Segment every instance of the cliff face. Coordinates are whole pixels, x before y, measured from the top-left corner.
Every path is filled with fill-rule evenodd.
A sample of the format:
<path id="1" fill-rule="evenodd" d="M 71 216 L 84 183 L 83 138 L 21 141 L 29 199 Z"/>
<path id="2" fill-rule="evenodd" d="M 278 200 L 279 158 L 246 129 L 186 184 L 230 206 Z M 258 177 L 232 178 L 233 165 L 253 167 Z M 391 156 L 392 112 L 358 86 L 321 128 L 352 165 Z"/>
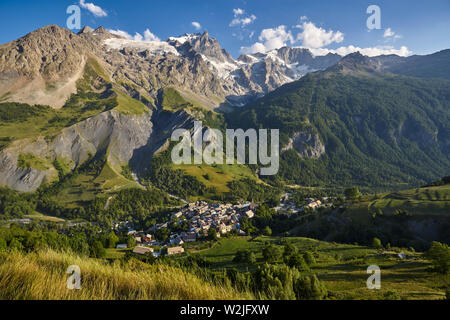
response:
<path id="1" fill-rule="evenodd" d="M 289 140 L 288 145 L 283 148 L 283 152 L 284 151 L 292 149 L 296 150 L 301 158 L 309 158 L 318 159 L 321 155 L 325 153 L 325 147 L 321 141 L 319 135 L 311 129 L 305 129 L 307 130 L 295 132 Z"/>
<path id="2" fill-rule="evenodd" d="M 76 82 L 81 75 L 86 61 L 86 52 L 90 50 L 91 46 L 88 42 L 65 29 L 54 26 L 48 26 L 35 31 L 15 41 L 0 46 L 0 97 L 5 100 L 33 104 L 45 104 L 58 108 L 62 106 L 72 93 L 76 93 Z"/>
<path id="3" fill-rule="evenodd" d="M 35 191 L 47 178 L 51 178 L 55 176 L 56 169 L 50 170 L 52 169 L 43 170 L 41 167 L 39 170 L 31 167 L 19 167 L 19 157 L 21 153 L 17 150 L 12 149 L 8 151 L 2 151 L 0 154 L 0 186 L 8 187 L 17 191 L 26 192 Z M 43 146 L 46 145 L 41 142 L 37 142 L 28 150 L 23 150 L 31 152 L 36 150 L 34 149 L 39 147 L 39 145 Z"/>
<path id="4" fill-rule="evenodd" d="M 161 114 L 149 112 L 140 116 L 124 115 L 114 109 L 100 114 L 62 130 L 51 142 L 42 137 L 18 141 L 0 152 L 0 185 L 9 187 L 16 190 L 27 192 L 34 191 L 44 182 L 50 182 L 57 178 L 58 174 L 53 164 L 56 159 L 62 160 L 69 165 L 72 170 L 87 160 L 91 157 L 105 154 L 109 165 L 120 174 L 120 166 L 128 164 L 131 160 L 138 170 L 147 165 L 152 155 L 163 147 L 173 130 L 180 127 L 189 128 L 192 124 L 193 119 L 190 115 L 183 111 L 173 114 Z M 29 165 L 25 165 L 19 161 L 21 157 L 32 158 Z M 155 126 L 153 122 L 160 123 Z"/>

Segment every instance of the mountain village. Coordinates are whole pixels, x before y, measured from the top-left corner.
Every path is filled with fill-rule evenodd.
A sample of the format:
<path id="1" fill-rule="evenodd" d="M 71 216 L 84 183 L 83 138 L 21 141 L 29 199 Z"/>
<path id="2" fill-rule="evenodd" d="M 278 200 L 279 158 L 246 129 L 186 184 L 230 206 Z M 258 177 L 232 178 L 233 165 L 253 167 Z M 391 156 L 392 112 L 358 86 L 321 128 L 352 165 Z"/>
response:
<path id="1" fill-rule="evenodd" d="M 216 232 L 216 237 L 218 238 L 232 232 L 240 237 L 248 235 L 241 228 L 240 222 L 242 218 L 252 219 L 255 215 L 257 205 L 251 202 L 237 204 L 225 203 L 208 203 L 204 201 L 198 201 L 189 204 L 183 208 L 173 213 L 169 221 L 155 225 L 147 232 L 129 229 L 128 235 L 134 237 L 137 245 L 132 252 L 141 255 L 151 253 L 156 257 L 160 256 L 166 247 L 167 249 L 167 255 L 179 254 L 184 253 L 183 245 L 186 243 L 195 242 L 209 235 L 208 231 L 213 228 Z M 291 194 L 287 193 L 281 197 L 279 206 L 274 209 L 279 213 L 289 215 L 298 214 L 308 209 L 313 211 L 322 207 L 327 207 L 332 204 L 328 203 L 328 198 L 319 199 L 309 198 L 304 206 L 297 207 L 291 199 Z M 170 224 L 181 225 L 186 221 L 188 225 L 187 231 L 177 232 L 171 232 L 166 242 L 156 241 L 152 235 L 159 230 L 169 228 Z M 124 249 L 128 246 L 124 244 L 118 244 L 117 249 Z M 162 248 L 157 252 L 154 252 L 153 247 L 158 246 Z"/>

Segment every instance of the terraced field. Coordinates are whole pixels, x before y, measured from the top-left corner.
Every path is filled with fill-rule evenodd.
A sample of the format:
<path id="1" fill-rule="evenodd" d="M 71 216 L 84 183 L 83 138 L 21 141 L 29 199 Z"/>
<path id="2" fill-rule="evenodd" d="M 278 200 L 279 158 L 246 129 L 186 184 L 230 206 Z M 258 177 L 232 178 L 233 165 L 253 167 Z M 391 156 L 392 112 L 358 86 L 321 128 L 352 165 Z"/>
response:
<path id="1" fill-rule="evenodd" d="M 309 251 L 313 253 L 317 262 L 311 267 L 311 273 L 316 273 L 319 278 L 325 285 L 331 294 L 331 298 L 340 299 L 445 299 L 445 289 L 450 283 L 450 275 L 442 275 L 432 272 L 429 261 L 425 259 L 422 253 L 413 252 L 403 248 L 394 248 L 383 251 L 362 246 L 332 243 L 305 238 L 291 237 L 288 240 L 301 251 Z M 235 237 L 220 240 L 210 248 L 191 248 L 190 252 L 197 252 L 211 264 L 211 268 L 218 270 L 225 268 L 236 268 L 242 272 L 254 270 L 259 265 L 263 264 L 261 250 L 265 241 L 269 241 L 278 246 L 281 239 L 273 237 L 259 237 L 252 241 L 247 237 Z M 366 268 L 371 265 L 378 265 L 381 270 L 381 290 L 368 290 L 366 284 L 368 276 Z M 242 249 L 248 249 L 256 254 L 257 261 L 254 265 L 250 266 L 232 261 L 237 251 Z M 407 258 L 402 259 L 398 255 L 399 251 L 405 253 Z"/>
<path id="2" fill-rule="evenodd" d="M 392 214 L 399 209 L 406 210 L 409 214 L 414 215 L 431 214 L 446 215 L 450 213 L 450 186 L 448 183 L 447 185 L 419 188 L 377 195 L 366 196 L 362 197 L 361 202 L 354 204 L 352 209 L 368 209 L 371 211 L 382 210 L 384 214 Z"/>

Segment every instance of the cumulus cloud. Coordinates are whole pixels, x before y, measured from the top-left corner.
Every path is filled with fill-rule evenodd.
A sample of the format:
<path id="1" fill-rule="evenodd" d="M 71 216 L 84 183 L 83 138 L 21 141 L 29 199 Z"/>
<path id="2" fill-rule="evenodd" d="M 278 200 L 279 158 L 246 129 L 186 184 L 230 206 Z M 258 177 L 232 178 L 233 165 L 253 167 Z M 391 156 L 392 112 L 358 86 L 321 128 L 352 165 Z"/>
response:
<path id="1" fill-rule="evenodd" d="M 401 35 L 396 34 L 391 28 L 387 28 L 384 32 L 383 37 L 386 38 L 386 41 L 392 40 L 394 41 L 401 38 Z"/>
<path id="2" fill-rule="evenodd" d="M 98 6 L 93 3 L 86 3 L 85 0 L 80 0 L 80 2 L 79 2 L 81 7 L 91 12 L 94 16 L 99 17 L 106 17 L 107 15 L 107 14 L 102 8 Z"/>
<path id="3" fill-rule="evenodd" d="M 239 26 L 244 27 L 252 23 L 256 20 L 256 16 L 252 14 L 251 16 L 241 18 L 237 17 L 232 20 L 229 25 L 230 27 Z"/>
<path id="4" fill-rule="evenodd" d="M 115 30 L 110 29 L 107 31 L 113 34 L 118 35 L 130 40 L 139 41 L 151 42 L 152 41 L 162 41 L 147 28 L 144 32 L 144 35 L 140 34 L 141 33 L 136 32 L 134 36 L 131 35 L 127 32 L 119 29 Z"/>
<path id="5" fill-rule="evenodd" d="M 196 30 L 200 30 L 201 28 L 201 24 L 198 22 L 194 21 L 191 23 L 192 25 Z"/>
<path id="6" fill-rule="evenodd" d="M 383 37 L 391 37 L 395 35 L 395 32 L 392 31 L 391 28 L 387 28 L 384 33 Z"/>
<path id="7" fill-rule="evenodd" d="M 336 49 L 318 48 L 309 48 L 314 55 L 319 56 L 325 55 L 329 53 L 335 53 L 344 56 L 355 52 L 359 52 L 363 55 L 371 57 L 375 56 L 384 55 L 389 55 L 394 54 L 400 56 L 408 56 L 413 53 L 405 46 L 401 46 L 399 50 L 391 46 L 382 46 L 361 48 L 356 46 L 351 45 L 349 46 L 343 46 Z"/>
<path id="8" fill-rule="evenodd" d="M 144 33 L 144 40 L 147 41 L 160 41 L 160 39 L 155 35 L 147 28 Z"/>
<path id="9" fill-rule="evenodd" d="M 234 16 L 236 17 L 240 15 L 242 15 L 246 12 L 242 9 L 238 8 L 234 9 L 233 10 Z"/>
<path id="10" fill-rule="evenodd" d="M 394 54 L 401 56 L 407 56 L 413 54 L 405 45 L 397 49 L 392 46 L 379 46 L 362 48 L 354 45 L 342 46 L 336 49 L 331 49 L 325 48 L 331 44 L 341 43 L 344 39 L 344 35 L 341 31 L 326 30 L 317 26 L 313 23 L 308 21 L 306 15 L 300 18 L 301 24 L 294 26 L 292 30 L 302 30 L 294 36 L 291 30 L 287 30 L 286 26 L 282 25 L 275 28 L 264 29 L 261 33 L 258 39 L 259 41 L 250 46 L 245 47 L 241 47 L 241 52 L 245 54 L 250 54 L 259 52 L 263 53 L 286 46 L 288 43 L 293 44 L 299 43 L 299 47 L 306 48 L 310 50 L 314 55 L 318 56 L 325 55 L 329 53 L 335 53 L 344 56 L 358 51 L 362 54 L 368 56 L 373 56 Z M 401 38 L 389 28 L 385 30 L 385 38 L 394 39 Z"/>
<path id="11" fill-rule="evenodd" d="M 115 30 L 111 29 L 108 29 L 108 31 L 109 33 L 117 35 L 128 39 L 132 39 L 133 38 L 130 34 L 125 31 L 119 29 Z"/>
<path id="12" fill-rule="evenodd" d="M 252 23 L 256 20 L 256 16 L 252 14 L 248 16 L 244 16 L 245 11 L 243 9 L 237 8 L 233 9 L 234 19 L 230 22 L 229 26 L 231 27 L 240 26 L 243 28 Z"/>
<path id="13" fill-rule="evenodd" d="M 295 42 L 291 32 L 286 30 L 286 26 L 282 25 L 275 28 L 263 29 L 258 39 L 261 42 L 257 42 L 249 47 L 241 47 L 241 52 L 247 54 L 255 53 L 260 52 L 266 52 L 271 50 L 280 48 L 287 45 L 288 41 L 292 44 Z"/>
<path id="14" fill-rule="evenodd" d="M 317 27 L 314 23 L 305 21 L 305 22 L 297 27 L 303 30 L 297 36 L 297 40 L 302 41 L 303 46 L 311 48 L 320 48 L 328 45 L 334 43 L 339 43 L 343 41 L 344 37 L 343 33 L 339 31 L 335 31 L 331 30 L 327 31 L 321 27 Z"/>

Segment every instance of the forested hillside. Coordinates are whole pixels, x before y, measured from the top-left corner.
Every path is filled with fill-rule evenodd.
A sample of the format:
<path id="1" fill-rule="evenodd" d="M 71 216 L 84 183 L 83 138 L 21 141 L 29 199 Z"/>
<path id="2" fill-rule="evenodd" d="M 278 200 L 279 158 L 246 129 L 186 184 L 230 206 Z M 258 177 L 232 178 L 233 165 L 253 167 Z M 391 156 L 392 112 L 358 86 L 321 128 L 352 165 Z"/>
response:
<path id="1" fill-rule="evenodd" d="M 366 74 L 357 70 L 348 74 L 341 72 L 329 72 L 310 74 L 298 81 L 284 86 L 263 98 L 226 116 L 229 126 L 237 128 L 280 128 L 280 142 L 285 148 L 289 143 L 291 138 L 298 132 L 310 132 L 318 134 L 325 150 L 317 159 L 299 156 L 294 148 L 283 152 L 278 177 L 289 182 L 304 185 L 320 185 L 335 186 L 356 185 L 373 189 L 399 188 L 414 185 L 419 185 L 447 174 L 450 168 L 450 80 L 429 80 L 383 74 Z"/>

